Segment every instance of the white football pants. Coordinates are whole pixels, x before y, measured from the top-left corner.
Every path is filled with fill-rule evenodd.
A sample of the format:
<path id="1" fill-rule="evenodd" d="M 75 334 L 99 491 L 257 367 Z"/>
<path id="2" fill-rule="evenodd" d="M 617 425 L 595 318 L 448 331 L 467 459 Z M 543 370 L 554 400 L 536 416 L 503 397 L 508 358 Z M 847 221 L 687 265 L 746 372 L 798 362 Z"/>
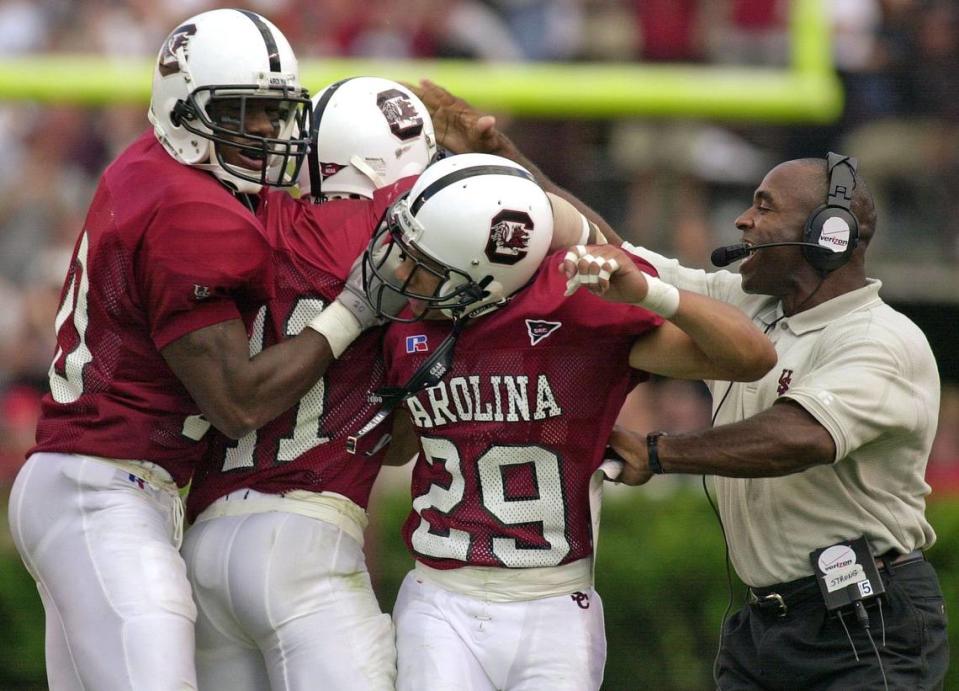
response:
<path id="1" fill-rule="evenodd" d="M 32 455 L 18 474 L 10 496 L 9 519 L 14 542 L 37 585 L 46 613 L 46 662 L 49 688 L 54 691 L 180 691 L 197 688 L 194 666 L 194 622 L 196 613 L 183 563 L 175 543 L 179 498 L 173 489 L 160 489 L 111 462 L 80 455 L 37 453 Z"/>
<path id="2" fill-rule="evenodd" d="M 372 589 L 361 545 L 340 528 L 319 519 L 288 512 L 274 511 L 211 518 L 198 521 L 187 531 L 183 551 L 198 606 L 197 633 L 197 671 L 201 691 L 340 691 L 390 690 L 394 688 L 396 656 L 391 616 L 382 613 Z"/>
<path id="3" fill-rule="evenodd" d="M 447 590 L 425 580 L 415 572 L 410 572 L 402 584 L 394 610 L 397 633 L 398 669 L 397 691 L 587 691 L 599 689 L 602 682 L 606 651 L 602 602 L 596 591 L 514 602 L 490 602 Z"/>

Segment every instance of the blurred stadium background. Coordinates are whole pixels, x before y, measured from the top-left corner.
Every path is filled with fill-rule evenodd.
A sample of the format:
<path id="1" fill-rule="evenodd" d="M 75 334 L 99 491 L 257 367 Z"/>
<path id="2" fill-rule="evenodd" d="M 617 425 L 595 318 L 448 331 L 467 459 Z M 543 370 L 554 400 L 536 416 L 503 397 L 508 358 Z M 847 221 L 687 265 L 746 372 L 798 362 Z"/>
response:
<path id="1" fill-rule="evenodd" d="M 705 268 L 711 249 L 738 239 L 733 223 L 765 171 L 778 161 L 836 150 L 857 157 L 880 202 L 880 228 L 870 251 L 870 274 L 884 281 L 884 298 L 923 327 L 938 358 L 943 385 L 939 432 L 926 477 L 933 489 L 929 511 L 940 541 L 928 555 L 939 569 L 948 603 L 959 604 L 959 366 L 955 336 L 959 313 L 959 7 L 954 0 L 295 0 L 247 0 L 247 6 L 271 18 L 285 32 L 301 59 L 305 84 L 314 91 L 341 75 L 374 74 L 410 79 L 427 76 L 499 116 L 499 123 L 547 173 L 597 208 L 629 239 Z M 54 313 L 71 251 L 100 171 L 144 127 L 153 55 L 170 29 L 184 17 L 227 4 L 202 0 L 0 0 L 0 460 L 0 501 L 5 525 L 5 496 L 31 442 L 52 348 Z M 727 590 L 721 535 L 696 479 L 666 478 L 641 489 L 610 491 L 604 512 L 597 582 L 606 604 L 609 657 L 605 689 L 707 689 Z M 0 534 L 0 689 L 43 689 L 42 611 L 33 584 L 19 562 L 6 529 Z M 410 561 L 397 535 L 409 502 L 404 470 L 385 471 L 375 491 L 367 550 L 383 606 L 389 608 Z M 709 425 L 709 401 L 700 385 L 663 380 L 636 389 L 622 415 L 634 428 L 679 431 Z M 733 584 L 734 601 L 741 602 L 742 587 Z M 959 655 L 959 637 L 953 627 L 953 650 Z M 947 688 L 959 689 L 959 673 Z"/>

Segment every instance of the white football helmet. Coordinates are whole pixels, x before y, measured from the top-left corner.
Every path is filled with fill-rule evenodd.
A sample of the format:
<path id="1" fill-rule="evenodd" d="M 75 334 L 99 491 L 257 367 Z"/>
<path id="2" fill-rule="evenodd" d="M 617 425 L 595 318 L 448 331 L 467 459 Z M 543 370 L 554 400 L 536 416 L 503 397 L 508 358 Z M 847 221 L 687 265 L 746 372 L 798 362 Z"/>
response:
<path id="1" fill-rule="evenodd" d="M 311 110 L 308 92 L 300 86 L 297 60 L 286 38 L 272 23 L 254 12 L 234 9 L 210 10 L 185 21 L 170 34 L 160 51 L 155 68 L 149 117 L 159 141 L 176 161 L 209 171 L 230 187 L 240 192 L 257 193 L 263 185 L 288 186 L 294 184 L 309 146 L 308 136 Z M 252 113 L 259 113 L 273 129 L 271 136 L 246 131 Z M 241 158 L 248 166 L 224 160 L 224 148 L 230 158 Z"/>
<path id="2" fill-rule="evenodd" d="M 407 195 L 395 202 L 387 213 L 386 222 L 373 238 L 364 257 L 364 282 L 368 297 L 381 316 L 401 321 L 380 308 L 388 290 L 424 302 L 428 309 L 440 310 L 451 319 L 488 312 L 500 306 L 531 280 L 549 250 L 553 229 L 553 217 L 550 200 L 529 171 L 513 161 L 489 154 L 461 154 L 442 159 L 427 168 Z M 410 291 L 409 286 L 416 271 L 426 271 L 440 278 L 440 284 L 433 295 L 421 295 Z M 414 261 L 415 267 L 402 284 L 395 276 L 387 275 L 386 267 L 396 266 L 395 252 Z M 386 240 L 388 251 L 377 251 Z"/>
<path id="3" fill-rule="evenodd" d="M 432 122 L 427 108 L 415 94 L 399 83 L 378 77 L 355 77 L 333 83 L 313 97 L 313 126 L 316 137 L 305 168 L 300 175 L 299 185 L 301 194 L 320 199 L 355 197 L 372 198 L 374 190 L 392 183 L 404 177 L 421 173 L 435 156 L 436 146 Z"/>

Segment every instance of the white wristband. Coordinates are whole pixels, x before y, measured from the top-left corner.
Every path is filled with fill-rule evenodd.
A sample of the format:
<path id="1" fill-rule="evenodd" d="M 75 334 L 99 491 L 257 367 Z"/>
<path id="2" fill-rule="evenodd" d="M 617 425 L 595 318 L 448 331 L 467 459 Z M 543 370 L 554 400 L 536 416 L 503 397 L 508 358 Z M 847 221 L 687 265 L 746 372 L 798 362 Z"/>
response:
<path id="1" fill-rule="evenodd" d="M 589 237 L 590 225 L 588 221 L 584 215 L 580 213 L 581 223 L 581 232 L 579 240 L 576 244 L 581 245 L 585 245 L 589 243 Z"/>
<path id="2" fill-rule="evenodd" d="M 673 318 L 679 307 L 680 297 L 679 290 L 674 286 L 648 274 L 644 274 L 648 289 L 645 298 L 636 304 L 667 319 Z"/>
<path id="3" fill-rule="evenodd" d="M 608 244 L 608 241 L 597 225 L 593 222 L 589 222 L 589 225 L 592 230 L 594 235 L 593 240 L 590 244 L 597 245 L 603 245 Z"/>
<path id="4" fill-rule="evenodd" d="M 316 317 L 308 323 L 307 327 L 316 331 L 325 337 L 335 358 L 339 358 L 343 352 L 361 333 L 360 323 L 352 313 L 339 302 L 334 300 Z"/>

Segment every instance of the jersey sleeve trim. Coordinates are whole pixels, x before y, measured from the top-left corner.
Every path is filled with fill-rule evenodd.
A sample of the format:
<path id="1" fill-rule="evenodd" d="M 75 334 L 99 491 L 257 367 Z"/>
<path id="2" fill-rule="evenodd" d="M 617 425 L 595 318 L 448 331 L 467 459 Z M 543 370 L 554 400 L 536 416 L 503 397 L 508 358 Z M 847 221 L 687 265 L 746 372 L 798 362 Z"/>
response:
<path id="1" fill-rule="evenodd" d="M 235 304 L 229 300 L 219 300 L 198 305 L 189 311 L 165 320 L 164 325 L 153 334 L 153 339 L 157 349 L 161 350 L 169 344 L 187 334 L 215 324 L 235 319 L 242 319 L 241 315 Z"/>

